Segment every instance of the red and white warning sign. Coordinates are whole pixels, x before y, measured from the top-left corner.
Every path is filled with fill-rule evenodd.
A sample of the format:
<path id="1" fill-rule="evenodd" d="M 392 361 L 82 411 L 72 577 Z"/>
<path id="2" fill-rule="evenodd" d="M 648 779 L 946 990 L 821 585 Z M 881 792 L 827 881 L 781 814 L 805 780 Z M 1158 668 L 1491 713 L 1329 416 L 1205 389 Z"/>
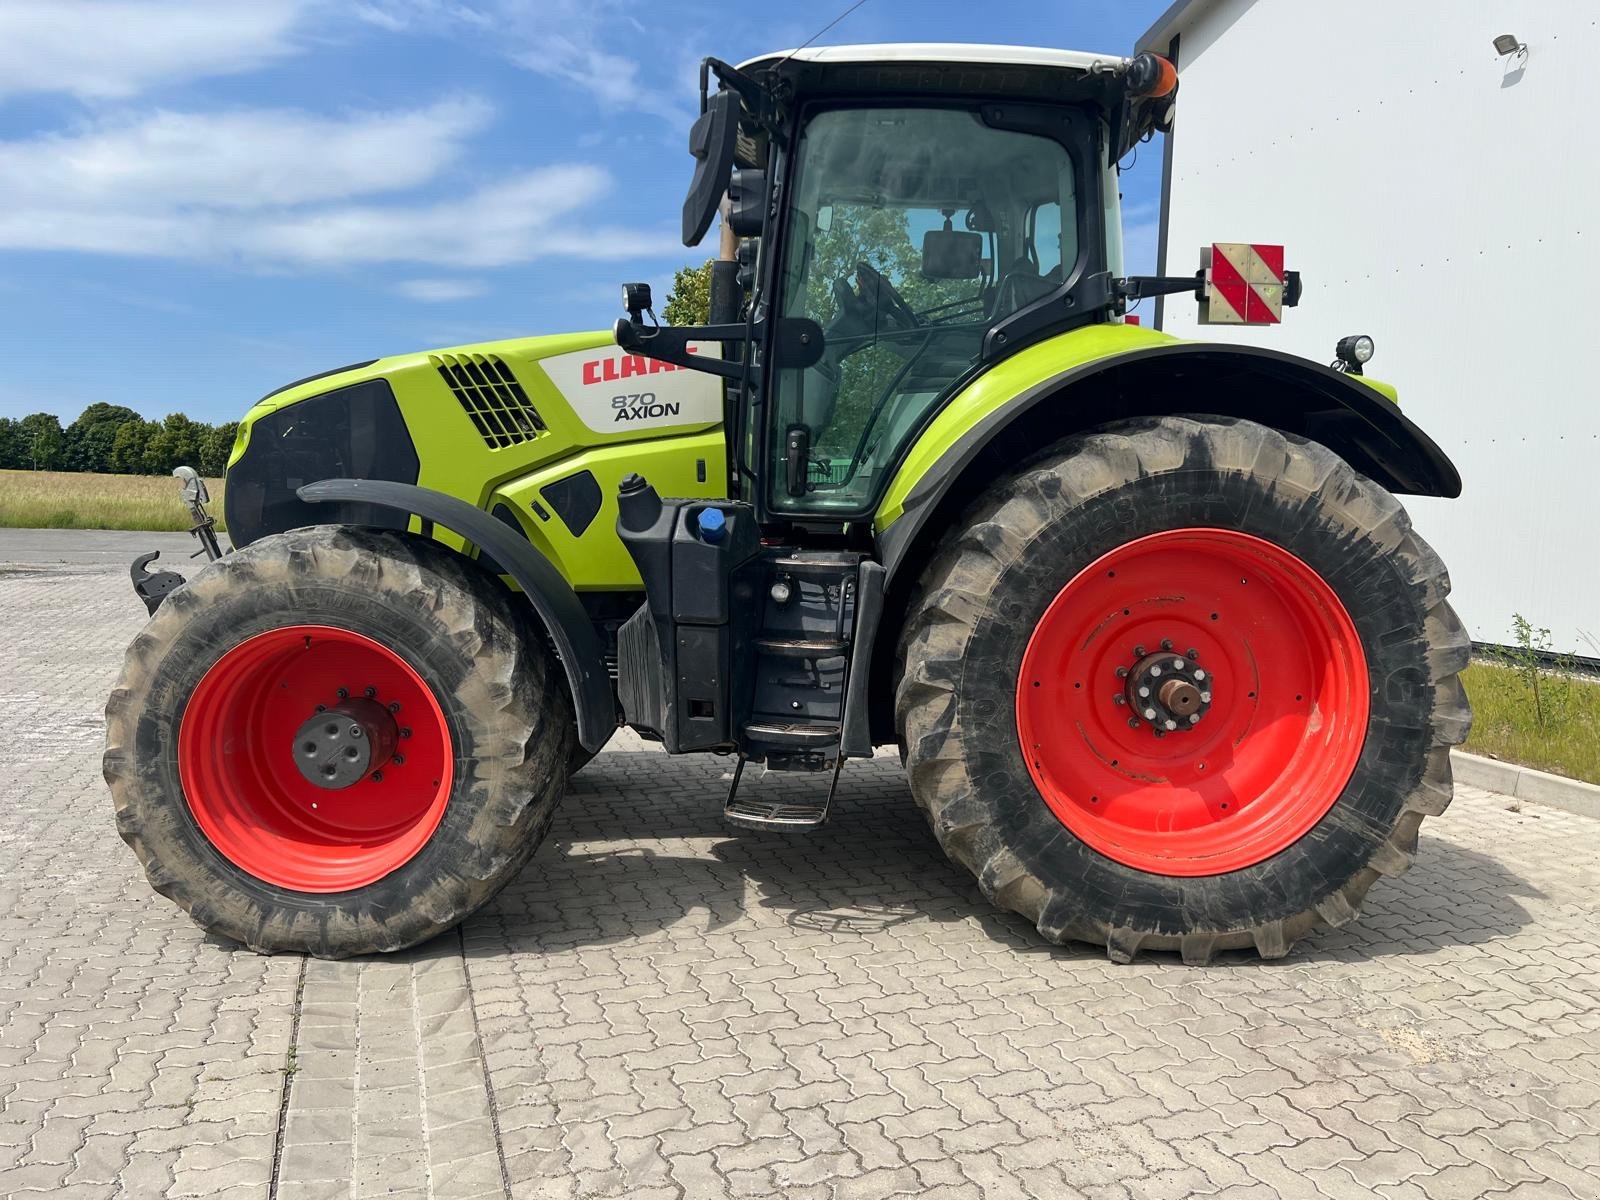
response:
<path id="1" fill-rule="evenodd" d="M 1202 251 L 1202 266 L 1206 274 L 1206 302 L 1201 311 L 1201 323 L 1250 324 L 1280 323 L 1285 295 L 1284 247 L 1280 245 L 1241 243 L 1215 243 Z"/>

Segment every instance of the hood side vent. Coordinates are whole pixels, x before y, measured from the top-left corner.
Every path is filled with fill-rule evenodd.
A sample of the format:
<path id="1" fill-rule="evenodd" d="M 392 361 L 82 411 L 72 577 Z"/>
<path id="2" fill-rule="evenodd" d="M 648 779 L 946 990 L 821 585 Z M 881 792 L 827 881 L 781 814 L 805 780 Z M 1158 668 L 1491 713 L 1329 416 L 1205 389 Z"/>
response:
<path id="1" fill-rule="evenodd" d="M 548 428 L 508 364 L 495 355 L 464 355 L 438 354 L 429 357 L 487 445 L 494 450 L 531 441 Z"/>

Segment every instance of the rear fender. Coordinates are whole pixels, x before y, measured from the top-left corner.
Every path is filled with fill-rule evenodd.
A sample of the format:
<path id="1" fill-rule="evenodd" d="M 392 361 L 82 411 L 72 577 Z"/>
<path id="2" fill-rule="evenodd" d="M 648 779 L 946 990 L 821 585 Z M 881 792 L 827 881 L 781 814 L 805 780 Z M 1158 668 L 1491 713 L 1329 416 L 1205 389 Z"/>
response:
<path id="1" fill-rule="evenodd" d="M 1296 356 L 1254 347 L 1175 342 L 1144 347 L 1083 363 L 1038 382 L 977 417 L 960 432 L 944 431 L 945 447 L 892 508 L 880 509 L 878 542 L 893 588 L 899 571 L 921 557 L 915 552 L 993 479 L 1041 449 L 1069 436 L 1131 417 L 1200 414 L 1239 417 L 1321 443 L 1391 493 L 1455 498 L 1461 491 L 1460 475 L 1440 448 L 1377 386 Z"/>
<path id="2" fill-rule="evenodd" d="M 458 498 L 415 485 L 379 480 L 332 479 L 306 485 L 296 492 L 305 503 L 362 503 L 416 517 L 452 530 L 490 556 L 519 585 L 552 638 L 568 680 L 574 706 L 579 740 L 587 751 L 598 752 L 618 726 L 615 698 L 601 647 L 590 618 L 577 595 L 556 568 L 515 531 L 482 510 Z"/>

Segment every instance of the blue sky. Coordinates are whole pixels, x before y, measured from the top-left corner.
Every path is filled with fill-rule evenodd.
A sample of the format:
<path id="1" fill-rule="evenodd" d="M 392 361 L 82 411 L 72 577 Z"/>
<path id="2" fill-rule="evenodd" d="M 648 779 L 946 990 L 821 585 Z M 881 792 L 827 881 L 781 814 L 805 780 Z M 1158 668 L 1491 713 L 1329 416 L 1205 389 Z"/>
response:
<path id="1" fill-rule="evenodd" d="M 815 5 L 625 4 L 595 0 L 6 0 L 0 3 L 0 416 L 52 410 L 68 420 L 94 400 L 121 402 L 154 418 L 176 410 L 213 422 L 237 417 L 259 395 L 290 379 L 352 360 L 486 338 L 606 327 L 615 316 L 618 282 L 649 278 L 662 295 L 673 268 L 705 256 L 681 247 L 675 229 L 691 162 L 684 148 L 702 54 L 735 60 L 802 42 L 846 5 L 844 0 Z M 1005 41 L 1126 54 L 1166 0 L 870 0 L 820 41 Z M 1130 271 L 1153 270 L 1160 146 L 1148 146 L 1123 179 Z"/>

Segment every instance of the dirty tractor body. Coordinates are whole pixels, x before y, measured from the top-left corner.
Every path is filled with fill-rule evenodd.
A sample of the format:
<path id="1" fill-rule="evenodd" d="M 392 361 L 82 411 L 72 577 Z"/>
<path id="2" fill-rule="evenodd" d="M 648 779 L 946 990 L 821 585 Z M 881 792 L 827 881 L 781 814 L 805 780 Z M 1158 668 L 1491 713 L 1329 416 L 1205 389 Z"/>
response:
<path id="1" fill-rule="evenodd" d="M 643 284 L 624 288 L 626 315 L 611 332 L 515 339 L 375 360 L 304 379 L 258 401 L 241 424 L 224 495 L 231 547 L 187 580 L 135 564 L 135 586 L 152 611 L 109 703 L 106 767 L 122 830 L 157 887 L 206 926 L 257 948 L 337 955 L 403 948 L 458 922 L 522 869 L 545 832 L 567 779 L 624 724 L 676 753 L 729 755 L 733 824 L 801 832 L 822 822 L 848 762 L 895 745 L 933 834 L 996 903 L 1024 914 L 1051 941 L 1089 940 L 1124 961 L 1142 949 L 1176 950 L 1194 962 L 1235 947 L 1277 957 L 1318 924 L 1350 921 L 1371 883 L 1410 864 L 1420 821 L 1450 801 L 1449 751 L 1470 720 L 1458 678 L 1470 646 L 1446 599 L 1449 578 L 1396 496 L 1459 494 L 1457 472 L 1383 385 L 1361 374 L 1371 341 L 1347 338 L 1333 368 L 1253 346 L 1180 341 L 1123 319 L 1142 297 L 1192 293 L 1216 321 L 1275 321 L 1301 290 L 1276 247 L 1215 245 L 1194 277 L 1129 277 L 1122 271 L 1116 164 L 1133 144 L 1171 125 L 1177 81 L 1165 61 L 1012 48 L 922 45 L 813 49 L 732 66 L 707 59 L 683 220 L 686 245 L 723 223 L 706 325 L 660 325 Z"/>

